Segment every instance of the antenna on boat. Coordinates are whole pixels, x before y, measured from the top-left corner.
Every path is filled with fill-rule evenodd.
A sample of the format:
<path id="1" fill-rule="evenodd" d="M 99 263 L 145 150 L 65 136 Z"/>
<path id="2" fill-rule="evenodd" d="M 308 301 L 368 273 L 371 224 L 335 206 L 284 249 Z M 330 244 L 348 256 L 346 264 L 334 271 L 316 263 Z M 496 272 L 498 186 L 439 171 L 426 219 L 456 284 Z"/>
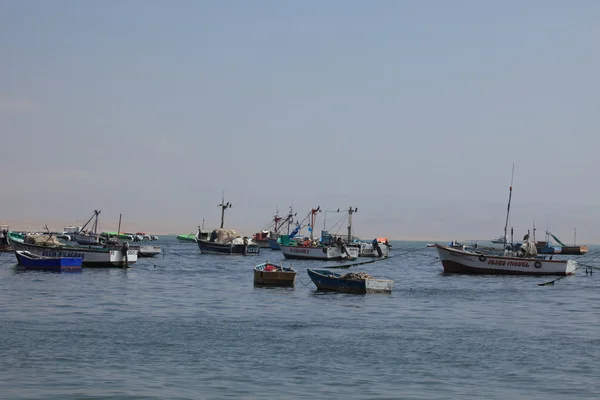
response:
<path id="1" fill-rule="evenodd" d="M 509 197 L 508 202 L 506 219 L 504 231 L 504 238 L 503 251 L 507 250 L 506 249 L 508 220 L 509 220 L 510 210 L 510 206 L 512 194 L 512 189 L 514 177 L 514 162 L 512 168 L 511 180 L 511 184 L 509 190 Z"/>
<path id="2" fill-rule="evenodd" d="M 226 209 L 232 207 L 232 204 L 229 202 L 225 203 L 224 200 L 224 192 L 222 192 L 222 202 L 217 206 L 221 207 L 221 221 L 220 228 L 222 229 L 224 225 L 224 214 Z"/>

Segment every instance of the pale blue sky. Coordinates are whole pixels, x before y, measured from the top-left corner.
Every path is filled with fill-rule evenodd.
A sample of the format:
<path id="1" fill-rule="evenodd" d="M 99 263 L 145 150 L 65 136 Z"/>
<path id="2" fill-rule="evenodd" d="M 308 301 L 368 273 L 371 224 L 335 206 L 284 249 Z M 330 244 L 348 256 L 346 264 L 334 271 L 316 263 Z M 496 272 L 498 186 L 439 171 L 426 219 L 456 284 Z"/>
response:
<path id="1" fill-rule="evenodd" d="M 502 233 L 512 162 L 515 172 L 512 222 L 520 236 L 533 220 L 568 239 L 576 226 L 579 241 L 600 242 L 598 105 L 600 94 L 600 1 L 296 1 L 0 1 L 0 83 L 1 181 L 0 220 L 19 225 L 50 223 L 57 230 L 66 224 L 84 221 L 99 208 L 107 228 L 115 229 L 119 213 L 124 215 L 125 229 L 191 233 L 204 217 L 209 227 L 218 224 L 221 190 L 235 206 L 227 213 L 226 225 L 247 234 L 264 227 L 277 207 L 284 212 L 292 201 L 300 214 L 317 205 L 330 209 L 356 205 L 355 230 L 360 237 L 383 236 L 398 238 L 486 238 Z"/>

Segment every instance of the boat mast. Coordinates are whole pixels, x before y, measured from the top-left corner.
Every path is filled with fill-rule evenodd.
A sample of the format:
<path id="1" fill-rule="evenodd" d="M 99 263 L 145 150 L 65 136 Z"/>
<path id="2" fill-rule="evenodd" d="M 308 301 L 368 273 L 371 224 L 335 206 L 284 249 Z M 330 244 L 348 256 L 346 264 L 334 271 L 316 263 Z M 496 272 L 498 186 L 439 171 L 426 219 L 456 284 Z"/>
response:
<path id="1" fill-rule="evenodd" d="M 224 191 L 222 194 L 222 202 L 217 206 L 221 207 L 221 221 L 220 228 L 222 229 L 224 225 L 224 214 L 226 209 L 232 207 L 232 204 L 229 202 L 225 203 L 224 200 Z"/>
<path id="2" fill-rule="evenodd" d="M 311 221 L 310 228 L 311 226 L 310 233 L 310 240 L 312 241 L 314 237 L 313 235 L 315 218 L 316 213 L 320 212 L 320 206 L 319 206 L 315 209 L 311 209 Z"/>
<path id="3" fill-rule="evenodd" d="M 352 242 L 352 216 L 354 212 L 357 212 L 357 208 L 349 207 L 348 214 L 348 236 L 347 240 L 349 244 L 350 243 Z"/>
<path id="4" fill-rule="evenodd" d="M 503 250 L 506 250 L 507 234 L 507 230 L 509 218 L 510 210 L 510 206 L 512 194 L 512 188 L 514 176 L 514 162 L 513 164 L 511 178 L 511 184 L 509 190 L 509 198 L 508 202 L 506 219 L 504 231 L 504 239 Z"/>
<path id="5" fill-rule="evenodd" d="M 121 222 L 122 214 L 120 213 L 118 226 L 117 237 L 117 241 L 120 237 L 120 232 Z"/>
<path id="6" fill-rule="evenodd" d="M 274 217 L 274 232 L 278 232 L 278 223 L 281 219 L 282 218 L 278 216 L 279 211 L 277 207 L 276 213 Z"/>
<path id="7" fill-rule="evenodd" d="M 290 227 L 293 222 L 294 217 L 295 215 L 293 212 L 293 206 L 290 206 L 289 209 L 288 215 L 286 219 L 287 221 L 287 232 L 288 236 L 290 232 Z M 282 222 L 285 223 L 285 222 L 286 221 Z"/>

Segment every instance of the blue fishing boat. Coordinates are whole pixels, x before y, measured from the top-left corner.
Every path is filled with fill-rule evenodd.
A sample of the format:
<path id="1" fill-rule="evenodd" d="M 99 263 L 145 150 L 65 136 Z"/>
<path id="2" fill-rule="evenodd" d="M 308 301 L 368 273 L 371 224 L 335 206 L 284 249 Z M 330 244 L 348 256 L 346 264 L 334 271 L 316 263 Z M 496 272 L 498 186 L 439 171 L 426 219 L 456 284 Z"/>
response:
<path id="1" fill-rule="evenodd" d="M 254 267 L 254 285 L 275 286 L 294 286 L 296 271 L 290 267 L 286 267 L 276 264 L 267 261 L 266 263 L 259 264 Z"/>
<path id="2" fill-rule="evenodd" d="M 36 270 L 58 272 L 78 272 L 82 270 L 82 263 L 83 259 L 80 257 L 50 257 L 40 256 L 27 251 L 17 250 L 15 253 L 18 263 L 27 270 Z"/>
<path id="3" fill-rule="evenodd" d="M 315 285 L 319 290 L 361 294 L 380 292 L 392 292 L 393 280 L 375 279 L 363 272 L 342 274 L 336 273 L 326 270 L 319 270 L 307 269 L 307 273 Z"/>

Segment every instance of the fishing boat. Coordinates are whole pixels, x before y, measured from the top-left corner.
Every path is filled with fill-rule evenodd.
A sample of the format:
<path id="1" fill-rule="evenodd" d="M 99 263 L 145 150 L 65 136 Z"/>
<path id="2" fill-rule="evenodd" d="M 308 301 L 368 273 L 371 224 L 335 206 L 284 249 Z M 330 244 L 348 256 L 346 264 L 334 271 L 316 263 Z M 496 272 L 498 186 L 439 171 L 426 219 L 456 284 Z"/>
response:
<path id="1" fill-rule="evenodd" d="M 242 238 L 238 238 L 226 243 L 220 243 L 208 240 L 197 240 L 199 248 L 202 254 L 232 255 L 260 255 L 260 247 L 255 243 L 246 237 Z"/>
<path id="2" fill-rule="evenodd" d="M 322 231 L 320 240 L 315 240 L 313 236 L 314 225 L 317 213 L 320 212 L 320 206 L 311 210 L 307 216 L 310 220 L 309 228 L 310 236 L 301 241 L 297 240 L 290 240 L 289 235 L 280 235 L 280 248 L 285 258 L 290 259 L 321 260 L 325 261 L 334 260 L 351 260 L 356 259 L 359 255 L 359 247 L 350 245 L 342 241 L 340 237 L 335 239 L 325 231 Z M 351 231 L 351 218 L 349 221 Z"/>
<path id="3" fill-rule="evenodd" d="M 15 250 L 23 250 L 39 256 L 48 257 L 75 257 L 83 259 L 82 264 L 83 267 L 127 267 L 137 263 L 138 251 L 129 249 L 124 246 L 120 248 L 104 248 L 93 246 L 81 247 L 83 246 L 71 246 L 65 245 L 47 246 L 36 244 L 26 243 L 25 239 L 25 235 L 15 232 L 8 232 L 9 242 Z"/>
<path id="4" fill-rule="evenodd" d="M 227 255 L 256 255 L 260 254 L 260 246 L 251 239 L 247 237 L 241 237 L 233 230 L 223 228 L 224 224 L 224 220 L 225 210 L 232 207 L 230 202 L 225 203 L 223 196 L 222 201 L 218 206 L 221 208 L 221 221 L 220 228 L 212 231 L 208 240 L 196 238 L 200 251 L 204 254 Z"/>
<path id="5" fill-rule="evenodd" d="M 196 234 L 191 233 L 189 234 L 181 234 L 176 236 L 176 239 L 183 243 L 196 243 Z"/>
<path id="6" fill-rule="evenodd" d="M 445 272 L 452 273 L 492 274 L 533 275 L 570 275 L 574 273 L 578 264 L 572 260 L 555 260 L 539 256 L 535 244 L 529 237 L 529 232 L 524 236 L 522 244 L 518 246 L 506 241 L 512 194 L 512 178 L 509 190 L 509 195 L 502 249 L 494 251 L 465 246 L 458 248 L 444 245 L 434 244 Z M 514 176 L 514 164 L 513 166 L 513 178 Z"/>
<path id="7" fill-rule="evenodd" d="M 360 250 L 359 251 L 359 257 L 388 257 L 390 248 L 386 243 L 386 240 L 380 240 L 383 238 L 376 238 L 376 246 L 375 248 L 373 241 L 372 243 L 360 242 L 359 245 Z M 376 247 L 378 247 L 380 251 L 378 251 Z"/>
<path id="8" fill-rule="evenodd" d="M 198 229 L 196 234 L 191 233 L 186 235 L 187 234 L 181 234 L 176 237 L 181 243 L 196 243 L 197 240 L 209 240 L 210 232 L 205 231 L 204 226 L 204 218 L 202 224 L 198 226 Z M 155 240 L 158 238 L 154 239 Z"/>
<path id="9" fill-rule="evenodd" d="M 496 244 L 503 244 L 509 242 L 506 236 L 500 236 L 500 237 L 493 239 L 490 240 L 491 243 Z"/>
<path id="10" fill-rule="evenodd" d="M 254 285 L 275 286 L 294 286 L 295 279 L 297 274 L 295 270 L 289 267 L 285 267 L 277 264 L 267 262 L 254 266 Z"/>
<path id="11" fill-rule="evenodd" d="M 301 226 L 297 221 L 295 227 L 291 232 L 290 229 L 294 222 L 294 218 L 298 213 L 294 213 L 292 207 L 290 206 L 288 214 L 286 218 L 282 221 L 274 232 L 270 232 L 268 239 L 268 245 L 270 249 L 275 250 L 280 250 L 280 243 L 281 231 L 284 226 L 287 226 L 287 234 L 289 238 L 295 238 L 301 230 Z"/>
<path id="12" fill-rule="evenodd" d="M 15 253 L 19 265 L 20 265 L 27 270 L 34 270 L 58 272 L 77 272 L 82 270 L 82 262 L 84 260 L 80 257 L 55 257 L 39 256 L 28 251 L 18 250 Z"/>
<path id="13" fill-rule="evenodd" d="M 69 237 L 68 241 L 75 241 L 75 236 L 82 231 L 82 227 L 76 226 L 68 226 L 63 229 L 63 230 L 62 234 L 70 236 Z"/>
<path id="14" fill-rule="evenodd" d="M 90 218 L 84 225 L 79 232 L 75 234 L 74 239 L 79 245 L 101 245 L 104 241 L 102 237 L 97 234 L 98 222 L 98 218 L 101 211 L 99 210 L 94 210 L 94 214 Z M 85 229 L 92 220 L 94 221 L 90 230 Z"/>
<path id="15" fill-rule="evenodd" d="M 565 244 L 553 234 L 546 230 L 546 241 L 536 241 L 535 244 L 537 249 L 539 253 L 544 254 L 552 254 L 575 255 L 583 255 L 589 251 L 588 247 L 584 245 L 574 245 L 570 246 Z M 552 245 L 550 241 L 550 236 L 560 245 L 558 246 Z"/>
<path id="16" fill-rule="evenodd" d="M 458 249 L 443 245 L 435 244 L 441 262 L 446 273 L 494 274 L 533 275 L 572 275 L 577 267 L 577 263 L 572 260 L 555 260 L 536 257 L 522 257 L 502 255 L 484 254 L 483 252 L 471 251 Z"/>
<path id="17" fill-rule="evenodd" d="M 336 273 L 326 270 L 321 270 L 307 269 L 307 273 L 315 285 L 319 290 L 361 294 L 381 292 L 391 292 L 393 287 L 393 280 L 376 279 L 362 272 L 356 273 L 350 273 L 344 274 Z"/>

